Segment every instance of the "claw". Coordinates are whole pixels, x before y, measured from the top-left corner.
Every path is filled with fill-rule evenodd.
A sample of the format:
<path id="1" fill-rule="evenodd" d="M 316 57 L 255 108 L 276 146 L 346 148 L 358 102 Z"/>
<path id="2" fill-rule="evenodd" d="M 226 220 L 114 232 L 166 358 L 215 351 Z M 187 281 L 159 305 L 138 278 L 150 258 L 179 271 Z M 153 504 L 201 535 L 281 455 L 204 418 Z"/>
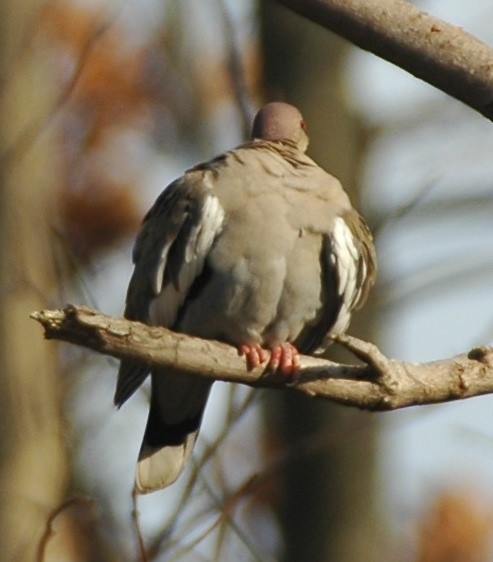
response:
<path id="1" fill-rule="evenodd" d="M 271 355 L 269 363 L 269 367 L 273 370 L 276 370 L 280 372 L 284 375 L 296 378 L 296 375 L 301 366 L 299 352 L 291 343 L 287 342 L 274 346 L 271 350 Z"/>
<path id="2" fill-rule="evenodd" d="M 258 344 L 243 344 L 238 347 L 238 356 L 246 356 L 247 366 L 248 370 L 253 370 L 260 366 L 260 365 L 268 360 L 269 356 L 267 351 Z"/>
<path id="3" fill-rule="evenodd" d="M 297 349 L 289 341 L 272 347 L 270 351 L 270 359 L 269 356 L 269 351 L 265 349 L 259 344 L 242 344 L 237 348 L 239 356 L 245 356 L 248 370 L 254 370 L 269 359 L 268 367 L 273 371 L 277 371 L 291 379 L 295 380 L 301 365 L 299 353 Z"/>

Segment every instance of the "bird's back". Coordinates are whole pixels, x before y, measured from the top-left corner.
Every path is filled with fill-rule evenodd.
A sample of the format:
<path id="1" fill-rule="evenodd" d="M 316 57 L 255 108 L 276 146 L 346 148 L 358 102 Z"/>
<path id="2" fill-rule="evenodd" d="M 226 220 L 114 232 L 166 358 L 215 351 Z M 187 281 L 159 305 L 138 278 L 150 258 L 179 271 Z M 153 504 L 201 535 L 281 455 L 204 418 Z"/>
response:
<path id="1" fill-rule="evenodd" d="M 188 298 L 176 326 L 177 330 L 199 336 L 223 340 L 235 345 L 245 341 L 268 345 L 282 341 L 296 341 L 306 326 L 315 325 L 322 315 L 329 299 L 334 300 L 335 273 L 323 265 L 324 237 L 330 233 L 337 213 L 350 208 L 348 199 L 337 180 L 315 165 L 313 161 L 287 143 L 256 141 L 228 153 L 218 161 L 188 173 L 203 174 L 203 184 L 214 184 L 214 194 L 225 212 L 221 234 L 213 244 L 205 263 L 206 279 L 192 299 Z M 336 316 L 336 303 L 331 307 L 331 315 Z"/>

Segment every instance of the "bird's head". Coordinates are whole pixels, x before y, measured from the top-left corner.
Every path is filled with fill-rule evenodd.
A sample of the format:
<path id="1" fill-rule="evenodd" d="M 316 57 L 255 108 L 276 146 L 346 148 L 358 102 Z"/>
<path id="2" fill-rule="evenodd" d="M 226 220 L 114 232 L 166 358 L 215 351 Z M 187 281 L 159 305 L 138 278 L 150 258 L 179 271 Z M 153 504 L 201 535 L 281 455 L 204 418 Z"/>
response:
<path id="1" fill-rule="evenodd" d="M 309 141 L 306 131 L 306 126 L 300 111 L 295 107 L 289 104 L 282 102 L 272 102 L 263 106 L 258 112 L 254 120 L 252 131 L 252 138 L 257 139 L 276 141 L 288 140 L 295 143 L 297 147 L 301 152 L 305 152 L 308 146 Z"/>

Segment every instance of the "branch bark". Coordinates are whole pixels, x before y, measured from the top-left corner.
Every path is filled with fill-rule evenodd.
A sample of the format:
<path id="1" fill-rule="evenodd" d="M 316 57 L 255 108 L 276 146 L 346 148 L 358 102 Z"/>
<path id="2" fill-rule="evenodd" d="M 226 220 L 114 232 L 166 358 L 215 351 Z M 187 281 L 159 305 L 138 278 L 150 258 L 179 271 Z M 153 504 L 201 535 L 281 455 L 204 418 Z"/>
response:
<path id="1" fill-rule="evenodd" d="M 425 363 L 410 363 L 385 357 L 375 345 L 349 336 L 342 336 L 337 340 L 365 362 L 367 366 L 345 365 L 314 357 L 302 356 L 299 377 L 295 384 L 288 384 L 279 373 L 270 373 L 261 368 L 247 372 L 244 359 L 238 356 L 234 348 L 224 343 L 192 337 L 165 329 L 106 315 L 86 308 L 69 305 L 65 309 L 37 311 L 30 315 L 44 326 L 46 338 L 66 341 L 114 357 L 142 362 L 152 367 L 175 367 L 186 373 L 217 380 L 240 383 L 255 387 L 286 388 L 362 409 L 383 411 L 412 406 L 457 400 L 493 392 L 493 348 L 484 346 L 451 358 Z"/>
<path id="2" fill-rule="evenodd" d="M 398 66 L 468 105 L 493 121 L 493 49 L 461 29 L 419 10 L 405 0 L 276 0 L 280 4 L 347 39 L 356 45 Z"/>

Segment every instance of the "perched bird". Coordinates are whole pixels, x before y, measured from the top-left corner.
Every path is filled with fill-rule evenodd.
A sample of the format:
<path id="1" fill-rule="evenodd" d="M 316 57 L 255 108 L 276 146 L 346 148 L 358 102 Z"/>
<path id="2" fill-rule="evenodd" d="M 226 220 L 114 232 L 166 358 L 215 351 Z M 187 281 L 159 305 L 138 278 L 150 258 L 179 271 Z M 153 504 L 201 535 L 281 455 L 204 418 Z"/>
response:
<path id="1" fill-rule="evenodd" d="M 127 293 L 125 317 L 199 337 L 220 340 L 236 347 L 251 369 L 263 363 L 291 377 L 299 367 L 299 353 L 311 353 L 348 328 L 352 311 L 362 306 L 374 281 L 376 271 L 375 252 L 370 232 L 360 215 L 354 210 L 339 181 L 321 168 L 305 154 L 308 144 L 304 121 L 298 109 L 285 103 L 275 102 L 264 106 L 255 117 L 251 141 L 189 170 L 165 189 L 145 217 L 133 251 L 134 270 Z M 177 369 L 153 370 L 150 411 L 136 470 L 136 489 L 143 493 L 166 487 L 176 480 L 193 449 L 212 382 L 181 373 Z M 114 402 L 120 407 L 148 376 L 148 368 L 124 359 L 120 367 Z"/>

